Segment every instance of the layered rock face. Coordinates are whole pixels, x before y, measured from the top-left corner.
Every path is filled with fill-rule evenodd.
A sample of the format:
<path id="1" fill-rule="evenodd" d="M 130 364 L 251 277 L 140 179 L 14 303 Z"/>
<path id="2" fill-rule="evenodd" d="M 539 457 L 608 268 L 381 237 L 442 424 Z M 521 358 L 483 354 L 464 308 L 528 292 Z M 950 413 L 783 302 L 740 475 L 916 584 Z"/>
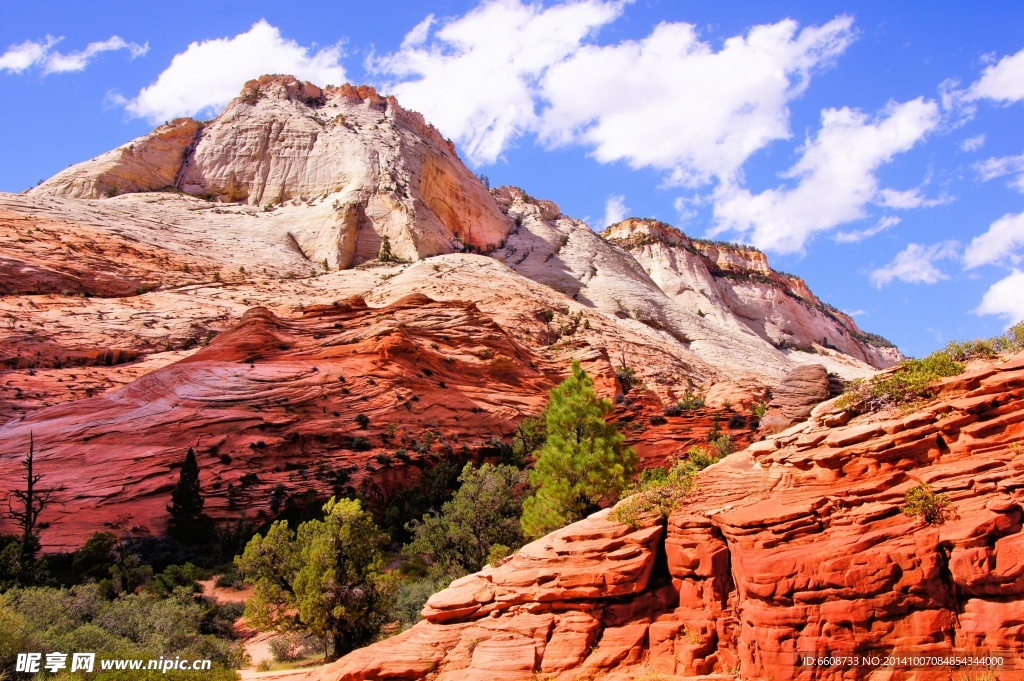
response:
<path id="1" fill-rule="evenodd" d="M 515 361 L 497 388 L 481 387 L 484 412 L 452 413 L 471 449 L 542 410 L 547 389 L 578 359 L 594 376 L 601 396 L 620 399 L 615 416 L 646 465 L 660 465 L 720 428 L 742 444 L 752 435 L 726 404 L 742 412 L 796 366 L 814 362 L 849 379 L 873 373 L 863 348 L 847 354 L 820 346 L 818 355 L 784 349 L 722 310 L 692 310 L 668 293 L 657 271 L 645 269 L 634 253 L 519 189 L 504 187 L 489 193 L 441 136 L 418 115 L 364 87 L 319 88 L 287 76 L 266 76 L 246 84 L 241 96 L 210 122 L 179 119 L 96 159 L 71 167 L 25 195 L 0 195 L 0 421 L 12 438 L 0 442 L 2 465 L 15 472 L 29 427 L 44 453 L 54 447 L 54 477 L 73 476 L 78 461 L 92 462 L 104 442 L 102 461 L 119 462 L 125 485 L 104 476 L 68 508 L 116 509 L 95 516 L 116 529 L 159 532 L 173 463 L 202 435 L 220 490 L 209 508 L 226 510 L 227 491 L 254 455 L 253 472 L 276 482 L 302 438 L 314 437 L 299 451 L 364 470 L 386 448 L 352 452 L 315 440 L 319 427 L 336 436 L 333 413 L 361 412 L 379 391 L 368 383 L 339 396 L 331 383 L 318 415 L 307 422 L 287 415 L 287 400 L 306 416 L 305 392 L 324 378 L 312 360 L 336 334 L 329 329 L 305 332 L 308 310 L 357 296 L 367 303 L 358 319 L 435 318 L 439 305 L 476 306 L 473 334 L 507 333 L 527 355 L 521 362 L 545 377 L 511 388 L 522 377 Z M 299 334 L 273 352 L 274 362 L 309 372 L 264 376 L 253 387 L 234 372 L 241 361 L 225 343 L 253 325 L 253 309 L 260 323 Z M 87 514 L 67 513 L 42 537 L 47 550 L 75 546 L 97 528 Z M 256 454 L 244 436 L 227 434 L 219 419 L 229 404 L 231 424 L 261 423 L 272 412 L 281 426 Z M 708 271 L 762 267 L 735 248 L 698 255 Z M 418 367 L 397 364 L 404 371 L 373 379 L 397 395 L 424 389 Z M 708 408 L 659 422 L 664 407 L 695 391 L 706 395 Z M 382 489 L 418 471 L 394 461 L 376 483 Z M 253 493 L 236 501 L 238 510 L 269 510 L 269 498 Z M 209 358 L 215 347 L 227 363 L 208 374 L 188 358 Z M 362 346 L 351 372 L 367 371 L 373 351 Z M 408 415 L 388 402 L 388 419 Z M 632 371 L 632 392 L 616 377 Z M 385 253 L 385 236 L 393 257 L 367 261 Z M 445 348 L 442 330 L 431 342 Z M 122 433 L 144 433 L 129 442 Z"/>
<path id="2" fill-rule="evenodd" d="M 308 260 L 343 269 L 376 257 L 386 236 L 394 256 L 408 260 L 465 249 L 489 250 L 501 243 L 511 226 L 481 182 L 458 160 L 453 146 L 418 114 L 404 111 L 393 98 L 381 98 L 372 88 L 345 86 L 324 89 L 288 76 L 264 76 L 245 85 L 242 92 L 218 117 L 203 125 L 191 119 L 178 119 L 117 149 L 66 170 L 31 191 L 32 195 L 95 199 L 139 191 L 176 190 L 224 203 L 241 203 L 270 207 L 291 203 L 304 211 L 282 210 L 279 216 Z"/>
<path id="3" fill-rule="evenodd" d="M 283 494 L 356 492 L 371 502 L 412 483 L 434 454 L 467 460 L 490 452 L 490 437 L 510 434 L 522 415 L 539 413 L 559 371 L 520 344 L 471 303 L 438 303 L 414 293 L 384 308 L 370 309 L 361 298 L 308 308 L 301 317 L 285 320 L 260 307 L 248 311 L 240 323 L 185 359 L 156 370 L 113 392 L 40 410 L 0 427 L 0 487 L 15 490 L 24 476 L 20 463 L 27 451 L 30 432 L 35 438 L 36 470 L 45 475 L 47 485 L 64 485 L 60 505 L 47 512 L 51 527 L 41 533 L 48 550 L 77 547 L 96 531 L 113 530 L 137 535 L 163 532 L 167 517 L 165 508 L 186 448 L 197 449 L 206 501 L 204 510 L 216 519 L 266 511 L 272 487 L 284 485 Z M 397 449 L 408 451 L 403 461 L 394 457 Z"/>
<path id="4" fill-rule="evenodd" d="M 671 226 L 652 220 L 629 219 L 605 229 L 601 236 L 628 251 L 667 295 L 691 313 L 700 313 L 733 330 L 747 330 L 781 348 L 815 349 L 826 354 L 830 348 L 859 359 L 877 368 L 887 368 L 903 358 L 896 348 L 882 339 L 863 333 L 848 315 L 821 302 L 799 278 L 772 270 L 764 254 L 754 249 L 737 245 L 691 239 Z"/>
<path id="5" fill-rule="evenodd" d="M 950 650 L 998 650 L 1020 670 L 1024 657 L 1024 360 L 1023 354 L 943 381 L 939 398 L 910 412 L 865 415 L 848 422 L 827 401 L 813 410 L 810 419 L 727 458 L 702 473 L 698 488 L 665 522 L 651 517 L 636 530 L 612 521 L 607 510 L 528 545 L 506 563 L 459 580 L 429 600 L 420 623 L 404 633 L 348 655 L 324 670 L 321 681 L 391 678 L 528 679 L 539 673 L 565 679 L 629 671 L 689 676 L 723 674 L 746 679 L 952 678 L 950 670 L 876 669 L 868 665 L 807 668 L 801 655 L 888 653 L 937 654 Z M 923 483 L 951 499 L 949 519 L 938 525 L 901 512 L 907 490 Z M 999 672 L 994 678 L 1011 678 L 1014 672 Z"/>

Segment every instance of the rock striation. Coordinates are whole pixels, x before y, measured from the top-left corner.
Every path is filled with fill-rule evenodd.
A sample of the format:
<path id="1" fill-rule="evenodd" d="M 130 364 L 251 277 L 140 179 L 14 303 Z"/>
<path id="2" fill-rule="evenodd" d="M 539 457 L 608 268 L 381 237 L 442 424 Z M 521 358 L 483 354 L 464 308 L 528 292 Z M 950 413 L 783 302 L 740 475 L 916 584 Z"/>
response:
<path id="1" fill-rule="evenodd" d="M 725 459 L 700 475 L 698 490 L 664 521 L 651 517 L 635 529 L 613 522 L 606 510 L 528 545 L 504 564 L 461 579 L 429 600 L 420 623 L 400 635 L 352 653 L 323 670 L 321 681 L 403 678 L 527 679 L 542 674 L 564 679 L 636 671 L 684 676 L 726 675 L 746 679 L 844 678 L 911 678 L 911 669 L 882 670 L 863 665 L 810 670 L 799 662 L 802 654 L 941 654 L 950 650 L 998 650 L 1019 669 L 1024 662 L 1024 415 L 1024 353 L 943 381 L 937 399 L 908 411 L 865 415 L 845 422 L 829 401 L 816 406 L 809 419 Z M 937 526 L 901 512 L 907 490 L 923 483 L 951 499 L 950 518 Z M 951 678 L 948 670 L 935 672 L 935 678 Z M 1012 672 L 1000 672 L 993 678 L 1011 678 Z"/>
<path id="2" fill-rule="evenodd" d="M 268 513 L 274 487 L 281 484 L 283 498 L 312 491 L 325 495 L 358 493 L 371 503 L 415 482 L 434 456 L 475 459 L 493 452 L 491 437 L 511 434 L 523 414 L 538 414 L 560 371 L 531 352 L 471 303 L 441 303 L 413 293 L 383 308 L 369 308 L 361 297 L 307 308 L 301 318 L 283 319 L 263 308 L 251 308 L 239 323 L 190 356 L 154 370 L 111 392 L 38 410 L 0 426 L 0 488 L 18 487 L 30 433 L 35 438 L 36 470 L 44 474 L 48 485 L 64 485 L 60 506 L 54 506 L 40 539 L 48 550 L 76 548 L 97 531 L 112 530 L 137 536 L 163 532 L 167 519 L 166 504 L 187 448 L 197 449 L 206 504 L 204 511 L 216 519 Z"/>

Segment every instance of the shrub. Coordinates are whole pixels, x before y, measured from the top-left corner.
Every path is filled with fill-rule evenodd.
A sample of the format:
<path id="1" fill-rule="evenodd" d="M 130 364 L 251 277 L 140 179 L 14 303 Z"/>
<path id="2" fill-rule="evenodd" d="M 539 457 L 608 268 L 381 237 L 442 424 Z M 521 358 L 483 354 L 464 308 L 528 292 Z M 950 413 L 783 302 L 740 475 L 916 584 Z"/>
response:
<path id="1" fill-rule="evenodd" d="M 910 489 L 904 497 L 904 504 L 901 510 L 907 516 L 920 516 L 929 524 L 941 524 L 955 516 L 954 512 L 950 509 L 951 501 L 947 494 L 936 494 L 926 483 Z"/>
<path id="2" fill-rule="evenodd" d="M 667 419 L 661 415 L 655 415 L 650 417 L 649 423 L 654 426 L 662 425 L 667 423 Z"/>
<path id="3" fill-rule="evenodd" d="M 405 553 L 425 556 L 433 566 L 432 574 L 455 576 L 477 571 L 490 561 L 493 546 L 504 546 L 506 552 L 522 545 L 524 537 L 519 522 L 523 507 L 525 473 L 511 466 L 486 464 L 476 469 L 471 463 L 467 463 L 459 476 L 460 487 L 453 497 L 442 505 L 439 513 L 428 513 L 408 525 L 415 538 L 405 548 Z"/>
<path id="4" fill-rule="evenodd" d="M 653 514 L 663 519 L 668 517 L 682 499 L 695 489 L 695 478 L 699 470 L 691 460 L 679 460 L 667 471 L 660 469 L 646 469 L 631 490 L 633 494 L 619 503 L 610 515 L 612 519 L 634 528 L 639 527 L 644 517 Z"/>
<path id="5" fill-rule="evenodd" d="M 683 410 L 694 410 L 699 409 L 705 406 L 705 401 L 702 395 L 695 393 L 691 390 L 687 389 L 682 397 L 678 402 L 678 406 Z"/>
<path id="6" fill-rule="evenodd" d="M 356 424 L 361 428 L 365 428 L 369 426 L 370 421 L 369 417 L 365 414 L 359 413 L 355 418 Z"/>
<path id="7" fill-rule="evenodd" d="M 357 437 L 352 439 L 349 445 L 349 450 L 356 452 L 362 452 L 369 451 L 372 447 L 372 445 L 368 439 L 364 437 Z"/>
<path id="8" fill-rule="evenodd" d="M 764 417 L 767 410 L 767 402 L 763 401 L 752 404 L 750 407 L 750 412 L 753 417 L 759 420 Z"/>
<path id="9" fill-rule="evenodd" d="M 719 436 L 711 440 L 710 443 L 717 452 L 719 458 L 727 456 L 735 451 L 735 449 L 730 436 L 726 435 L 719 435 Z"/>
<path id="10" fill-rule="evenodd" d="M 730 417 L 728 421 L 728 427 L 732 429 L 739 429 L 744 428 L 747 424 L 746 417 L 737 413 L 733 413 Z"/>
<path id="11" fill-rule="evenodd" d="M 714 453 L 710 452 L 703 447 L 693 446 L 688 450 L 687 455 L 688 461 L 694 465 L 697 470 L 702 470 L 719 461 L 721 457 Z"/>
<path id="12" fill-rule="evenodd" d="M 932 384 L 940 378 L 961 374 L 964 369 L 963 363 L 956 361 L 950 354 L 940 351 L 921 359 L 906 360 L 889 373 L 877 375 L 869 380 L 858 379 L 850 383 L 846 393 L 837 400 L 836 407 L 841 409 L 862 412 L 869 412 L 933 397 Z"/>
<path id="13" fill-rule="evenodd" d="M 837 408 L 863 413 L 870 412 L 934 397 L 933 383 L 939 379 L 957 375 L 965 370 L 965 362 L 972 359 L 993 357 L 999 353 L 1016 352 L 1024 349 L 1024 321 L 1009 328 L 1005 334 L 986 340 L 960 341 L 952 342 L 944 348 L 921 359 L 906 360 L 890 372 L 878 375 L 868 380 L 856 380 L 850 383 L 845 393 L 836 402 Z"/>
<path id="14" fill-rule="evenodd" d="M 512 548 L 503 544 L 498 543 L 491 546 L 490 550 L 488 554 L 487 562 L 490 566 L 495 567 L 499 565 L 507 558 L 511 556 L 515 553 L 515 549 Z"/>
<path id="15" fill-rule="evenodd" d="M 681 416 L 683 412 L 683 409 L 678 403 L 669 405 L 664 408 L 663 413 L 666 416 L 676 417 Z"/>

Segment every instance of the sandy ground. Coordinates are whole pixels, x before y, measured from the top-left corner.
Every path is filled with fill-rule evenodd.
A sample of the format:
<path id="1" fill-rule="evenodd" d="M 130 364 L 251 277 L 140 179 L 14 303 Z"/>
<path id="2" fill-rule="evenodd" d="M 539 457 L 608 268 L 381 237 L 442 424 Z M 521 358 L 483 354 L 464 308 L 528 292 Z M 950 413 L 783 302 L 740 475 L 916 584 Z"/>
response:
<path id="1" fill-rule="evenodd" d="M 317 665 L 306 669 L 262 672 L 256 670 L 256 666 L 260 661 L 272 659 L 269 643 L 277 635 L 273 632 L 258 632 L 248 627 L 244 617 L 235 622 L 235 630 L 243 640 L 245 649 L 251 660 L 251 666 L 238 670 L 242 681 L 257 679 L 272 679 L 284 681 L 305 681 L 314 679 L 323 665 Z M 204 596 L 220 603 L 237 602 L 244 603 L 252 593 L 251 587 L 240 589 L 215 587 L 216 578 L 200 581 Z"/>

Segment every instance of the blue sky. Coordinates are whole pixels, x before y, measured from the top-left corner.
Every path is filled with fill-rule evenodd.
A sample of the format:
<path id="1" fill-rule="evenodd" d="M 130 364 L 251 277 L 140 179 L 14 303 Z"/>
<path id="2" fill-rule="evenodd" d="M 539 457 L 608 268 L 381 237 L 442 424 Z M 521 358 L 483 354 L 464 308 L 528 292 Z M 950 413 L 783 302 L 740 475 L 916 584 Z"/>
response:
<path id="1" fill-rule="evenodd" d="M 210 118 L 247 80 L 266 72 L 289 72 L 322 85 L 368 82 L 422 113 L 457 144 L 464 161 L 495 184 L 515 184 L 601 229 L 609 219 L 631 216 L 657 217 L 691 234 L 751 243 L 765 249 L 774 267 L 802 276 L 823 299 L 855 315 L 862 328 L 887 336 L 910 354 L 923 355 L 951 339 L 995 335 L 1024 312 L 1024 4 L 1004 2 L 973 7 L 953 2 L 845 3 L 678 2 L 593 0 L 537 3 L 496 0 L 489 2 L 393 2 L 382 8 L 354 2 L 304 2 L 301 10 L 271 2 L 212 2 L 189 8 L 153 3 L 22 3 L 6 8 L 0 31 L 0 125 L 5 161 L 0 167 L 0 191 L 19 192 L 67 166 L 112 148 L 179 114 Z"/>

